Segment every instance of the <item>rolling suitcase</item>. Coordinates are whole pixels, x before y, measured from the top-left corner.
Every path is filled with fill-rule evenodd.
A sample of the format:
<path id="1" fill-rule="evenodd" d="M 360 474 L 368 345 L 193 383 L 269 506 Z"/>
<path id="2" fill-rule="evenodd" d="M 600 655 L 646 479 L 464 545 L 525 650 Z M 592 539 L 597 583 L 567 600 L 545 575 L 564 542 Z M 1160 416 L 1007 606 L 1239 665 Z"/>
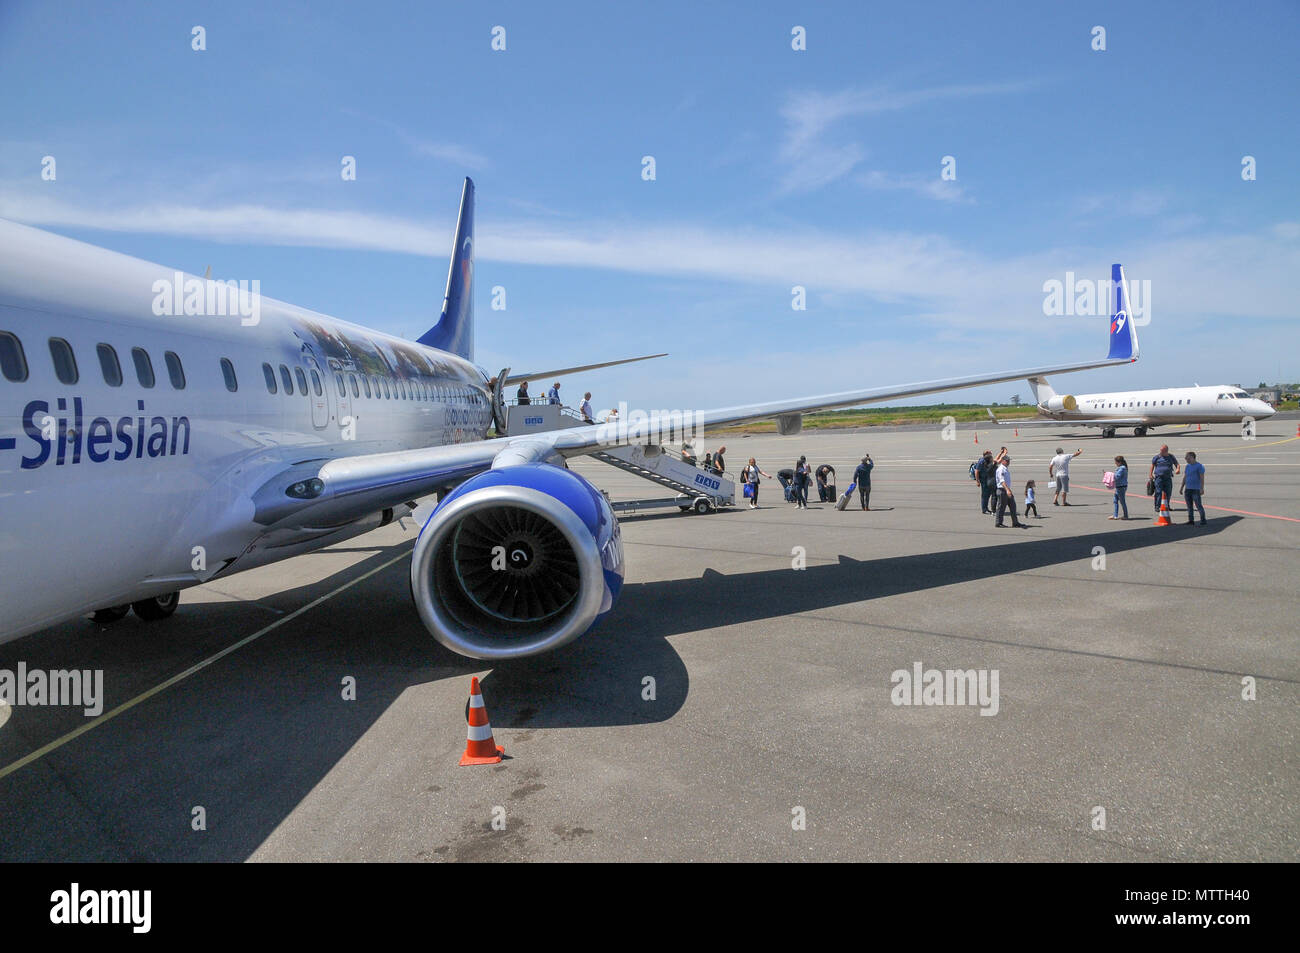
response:
<path id="1" fill-rule="evenodd" d="M 837 501 L 838 498 L 836 490 L 836 485 L 828 482 L 825 486 L 823 498 L 823 502 L 832 502 Z"/>
<path id="2" fill-rule="evenodd" d="M 840 511 L 844 511 L 856 488 L 856 480 L 849 485 L 845 493 L 841 496 L 836 504 L 836 510 Z"/>

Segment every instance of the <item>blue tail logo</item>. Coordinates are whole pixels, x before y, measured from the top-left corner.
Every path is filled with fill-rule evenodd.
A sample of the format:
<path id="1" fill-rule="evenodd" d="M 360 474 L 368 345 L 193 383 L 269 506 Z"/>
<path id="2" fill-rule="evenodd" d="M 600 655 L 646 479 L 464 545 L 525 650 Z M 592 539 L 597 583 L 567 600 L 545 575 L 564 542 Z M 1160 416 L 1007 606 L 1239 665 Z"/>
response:
<path id="1" fill-rule="evenodd" d="M 473 299 L 472 295 L 473 257 L 474 182 L 466 177 L 464 185 L 441 316 L 437 324 L 417 339 L 418 343 L 443 350 L 473 360 L 474 340 Z"/>
<path id="2" fill-rule="evenodd" d="M 1124 359 L 1135 360 L 1138 354 L 1136 334 L 1131 319 L 1124 271 L 1121 264 L 1115 263 L 1112 267 L 1112 282 L 1114 289 L 1115 310 L 1111 316 L 1108 359 Z"/>

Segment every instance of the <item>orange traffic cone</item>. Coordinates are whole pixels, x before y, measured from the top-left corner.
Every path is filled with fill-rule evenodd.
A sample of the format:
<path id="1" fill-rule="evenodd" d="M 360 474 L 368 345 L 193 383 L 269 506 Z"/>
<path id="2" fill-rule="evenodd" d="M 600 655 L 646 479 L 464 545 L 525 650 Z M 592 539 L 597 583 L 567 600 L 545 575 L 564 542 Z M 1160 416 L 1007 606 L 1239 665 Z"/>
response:
<path id="1" fill-rule="evenodd" d="M 1017 438 L 1018 436 L 1018 428 L 1019 427 L 1015 428 L 1014 434 Z"/>
<path id="2" fill-rule="evenodd" d="M 468 722 L 468 737 L 466 750 L 459 763 L 462 766 L 500 763 L 503 759 L 504 749 L 495 743 L 481 693 L 477 677 L 472 677 L 470 690 Z"/>
<path id="3" fill-rule="evenodd" d="M 1169 514 L 1168 501 L 1167 496 L 1163 496 L 1161 502 L 1161 508 L 1157 519 L 1153 525 L 1166 526 L 1172 525 Z"/>
<path id="4" fill-rule="evenodd" d="M 974 443 L 978 445 L 978 434 L 976 431 L 974 438 Z"/>

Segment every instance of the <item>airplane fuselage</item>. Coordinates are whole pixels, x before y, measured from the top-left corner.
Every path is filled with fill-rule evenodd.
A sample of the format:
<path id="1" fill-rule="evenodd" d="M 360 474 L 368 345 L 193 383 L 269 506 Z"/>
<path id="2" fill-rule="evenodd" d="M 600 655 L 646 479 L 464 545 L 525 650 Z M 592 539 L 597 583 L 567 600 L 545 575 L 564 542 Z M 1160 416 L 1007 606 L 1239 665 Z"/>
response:
<path id="1" fill-rule="evenodd" d="M 342 525 L 274 531 L 254 521 L 253 491 L 294 463 L 483 440 L 492 421 L 491 398 L 483 371 L 456 355 L 264 298 L 254 323 L 244 314 L 167 314 L 177 272 L 9 223 L 0 223 L 5 259 L 0 270 L 0 511 L 0 606 L 5 607 L 0 642 L 93 610 L 158 595 L 323 546 L 379 526 L 392 512 Z M 180 276 L 197 300 L 214 282 Z M 41 545 L 48 539 L 75 540 L 75 545 Z"/>
<path id="2" fill-rule="evenodd" d="M 1146 427 L 1198 423 L 1242 422 L 1243 418 L 1265 419 L 1275 414 L 1273 408 L 1237 387 L 1228 385 L 1190 387 L 1088 394 L 1054 398 L 1038 403 L 1038 411 L 1042 416 L 1061 421 L 1082 420 L 1093 421 L 1114 419 L 1117 426 L 1139 423 Z"/>

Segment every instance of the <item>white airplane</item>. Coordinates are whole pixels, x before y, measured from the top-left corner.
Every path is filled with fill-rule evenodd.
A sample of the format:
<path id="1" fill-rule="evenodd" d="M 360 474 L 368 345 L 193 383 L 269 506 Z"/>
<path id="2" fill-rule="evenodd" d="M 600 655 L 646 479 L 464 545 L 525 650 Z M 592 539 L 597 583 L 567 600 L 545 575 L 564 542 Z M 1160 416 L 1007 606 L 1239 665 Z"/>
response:
<path id="1" fill-rule="evenodd" d="M 170 616 L 186 587 L 329 546 L 413 512 L 419 499 L 436 494 L 439 500 L 414 543 L 410 590 L 420 618 L 438 642 L 463 655 L 487 660 L 525 656 L 557 648 L 586 632 L 612 607 L 622 587 L 623 555 L 618 524 L 603 494 L 565 466 L 565 459 L 614 445 L 671 443 L 714 427 L 776 417 L 781 433 L 795 433 L 808 412 L 1136 361 L 1138 344 L 1130 326 L 1112 330 L 1107 359 L 761 403 L 684 415 L 631 415 L 629 420 L 515 437 L 486 437 L 503 410 L 502 387 L 539 374 L 490 376 L 473 362 L 473 182 L 465 180 L 440 320 L 413 342 L 15 223 L 0 224 L 0 642 L 88 613 L 105 622 L 134 611 L 145 620 Z"/>
<path id="2" fill-rule="evenodd" d="M 1135 436 L 1141 437 L 1156 426 L 1220 423 L 1245 423 L 1270 418 L 1276 411 L 1264 401 L 1254 398 L 1239 387 L 1230 385 L 1199 386 L 1075 395 L 1057 395 L 1044 375 L 1035 375 L 1027 378 L 1040 415 L 1048 419 L 999 421 L 989 408 L 987 412 L 993 421 L 1003 426 L 1026 426 L 1068 423 L 1074 426 L 1101 427 L 1101 437 L 1113 437 L 1119 427 L 1133 426 Z M 1116 311 L 1111 320 L 1112 334 L 1120 332 L 1127 321 L 1127 291 L 1122 266 L 1115 264 L 1112 268 L 1112 281 L 1116 290 Z"/>

